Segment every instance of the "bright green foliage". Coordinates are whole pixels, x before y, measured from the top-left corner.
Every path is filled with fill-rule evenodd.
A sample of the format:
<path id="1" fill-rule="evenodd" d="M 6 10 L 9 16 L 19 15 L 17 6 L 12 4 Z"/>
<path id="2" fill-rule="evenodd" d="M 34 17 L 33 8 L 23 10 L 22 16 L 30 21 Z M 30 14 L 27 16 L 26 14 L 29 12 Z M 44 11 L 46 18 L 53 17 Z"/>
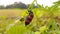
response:
<path id="1" fill-rule="evenodd" d="M 39 34 L 41 33 L 37 31 L 36 33 L 35 31 L 35 34 Z"/>
<path id="2" fill-rule="evenodd" d="M 7 29 L 1 32 L 5 32 L 6 31 L 6 34 L 60 34 L 60 17 L 59 19 L 60 15 L 60 8 L 58 8 L 60 5 L 60 1 L 54 3 L 56 4 L 52 5 L 54 6 L 48 7 L 49 6 L 43 7 L 43 4 L 42 6 L 37 3 L 36 0 L 34 0 L 30 7 L 29 6 L 28 10 L 31 9 L 34 14 L 34 17 L 32 21 L 30 22 L 32 23 L 27 26 L 23 25 L 25 24 L 23 20 L 23 22 L 20 22 L 20 21 L 15 24 L 14 26 L 10 27 L 10 29 L 8 31 L 7 28 L 5 28 Z M 23 19 L 24 18 L 28 15 L 28 11 L 27 10 L 22 12 L 21 11 L 20 15 Z M 9 19 L 6 21 L 7 23 L 8 24 L 3 27 L 2 25 L 2 29 L 3 28 L 7 27 L 10 23 L 11 24 L 15 22 L 15 18 L 14 20 Z M 34 1 L 35 3 L 36 1 L 38 8 L 33 8 Z M 0 18 L 3 19 L 7 18 L 5 16 L 1 16 Z M 58 22 L 58 26 L 57 24 Z M 4 21 L 5 23 L 5 20 Z"/>

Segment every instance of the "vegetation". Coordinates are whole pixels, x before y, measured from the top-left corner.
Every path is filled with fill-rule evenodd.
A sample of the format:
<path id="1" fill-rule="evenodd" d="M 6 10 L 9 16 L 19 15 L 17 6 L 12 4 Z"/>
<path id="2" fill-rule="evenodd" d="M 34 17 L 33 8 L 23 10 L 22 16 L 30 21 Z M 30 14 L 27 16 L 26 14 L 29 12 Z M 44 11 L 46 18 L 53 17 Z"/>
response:
<path id="1" fill-rule="evenodd" d="M 26 9 L 31 5 L 29 4 L 25 4 L 21 2 L 14 2 L 14 3 L 6 6 L 2 5 L 0 5 L 0 9 L 16 9 L 14 8 L 22 9 Z M 35 4 L 34 7 L 36 7 Z"/>
<path id="2" fill-rule="evenodd" d="M 26 18 L 24 17 L 28 15 L 27 9 L 4 9 L 0 10 L 0 16 L 1 14 L 0 19 L 0 34 L 60 34 L 60 0 L 59 0 L 56 2 L 54 2 L 54 5 L 50 7 L 46 6 L 45 8 L 42 4 L 42 6 L 37 3 L 36 0 L 34 0 L 32 4 L 30 5 L 28 9 L 30 8 L 33 12 L 34 13 L 34 17 L 30 24 L 27 26 L 26 27 L 24 22 L 23 20 L 22 22 L 18 20 L 22 17 L 22 18 Z M 34 2 L 36 2 L 37 6 L 37 8 L 34 8 Z M 16 4 L 16 3 L 15 2 L 15 4 Z"/>

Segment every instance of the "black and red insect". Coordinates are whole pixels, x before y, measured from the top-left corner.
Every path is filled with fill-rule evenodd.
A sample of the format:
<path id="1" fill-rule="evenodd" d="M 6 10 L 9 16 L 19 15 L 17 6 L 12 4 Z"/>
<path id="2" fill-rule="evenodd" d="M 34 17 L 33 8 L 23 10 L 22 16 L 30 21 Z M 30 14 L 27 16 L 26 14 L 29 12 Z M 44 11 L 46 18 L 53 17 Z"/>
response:
<path id="1" fill-rule="evenodd" d="M 32 20 L 34 16 L 33 12 L 30 10 L 28 10 L 28 15 L 26 16 L 25 23 L 26 26 L 29 25 Z M 24 19 L 25 18 L 21 18 L 20 21 L 23 21 Z"/>
<path id="2" fill-rule="evenodd" d="M 34 16 L 33 12 L 30 10 L 28 10 L 29 15 L 27 16 L 25 21 L 25 25 L 29 25 L 32 20 Z"/>

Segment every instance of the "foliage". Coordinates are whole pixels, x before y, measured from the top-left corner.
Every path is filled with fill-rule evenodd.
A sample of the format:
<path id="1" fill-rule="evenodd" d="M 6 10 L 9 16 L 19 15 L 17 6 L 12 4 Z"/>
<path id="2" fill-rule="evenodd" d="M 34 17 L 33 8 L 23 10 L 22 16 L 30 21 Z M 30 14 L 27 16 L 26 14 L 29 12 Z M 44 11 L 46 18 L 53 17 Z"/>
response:
<path id="1" fill-rule="evenodd" d="M 9 24 L 6 25 L 6 26 L 4 26 L 4 27 L 8 26 L 9 24 L 12 24 L 12 23 L 15 24 L 12 27 L 10 27 L 10 29 L 8 31 L 6 27 L 6 30 L 4 30 L 4 32 L 6 32 L 6 34 L 60 34 L 60 18 L 59 18 L 60 17 L 60 8 L 57 7 L 60 6 L 60 5 L 57 5 L 57 4 L 60 4 L 60 1 L 56 2 L 57 4 L 54 4 L 53 6 L 49 7 L 48 6 L 44 7 L 43 5 L 42 6 L 37 3 L 36 0 L 34 0 L 30 7 L 30 5 L 28 9 L 31 9 L 33 12 L 34 13 L 34 17 L 33 20 L 31 22 L 28 26 L 25 26 L 25 24 L 24 21 L 22 22 L 19 21 L 17 23 L 14 23 L 16 21 L 16 19 L 13 20 L 10 20 L 10 19 L 8 21 Z M 18 15 L 21 16 L 23 18 L 28 15 L 28 13 L 27 10 L 23 11 Z M 36 2 L 37 6 L 39 6 L 37 8 L 33 8 L 33 4 L 34 4 L 34 2 Z M 7 17 L 2 17 L 3 19 Z M 17 20 L 18 20 L 18 19 Z M 3 26 L 2 26 L 3 27 Z M 3 31 L 2 32 L 3 32 Z"/>

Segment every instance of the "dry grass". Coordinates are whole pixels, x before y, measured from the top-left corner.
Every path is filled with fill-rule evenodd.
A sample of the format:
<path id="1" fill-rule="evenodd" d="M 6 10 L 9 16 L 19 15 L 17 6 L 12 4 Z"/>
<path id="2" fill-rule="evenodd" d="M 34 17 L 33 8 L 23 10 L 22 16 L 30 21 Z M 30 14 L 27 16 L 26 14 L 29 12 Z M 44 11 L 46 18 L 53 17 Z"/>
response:
<path id="1" fill-rule="evenodd" d="M 19 16 L 22 11 L 23 11 L 25 10 L 15 9 L 4 9 L 0 10 L 0 16 Z"/>

